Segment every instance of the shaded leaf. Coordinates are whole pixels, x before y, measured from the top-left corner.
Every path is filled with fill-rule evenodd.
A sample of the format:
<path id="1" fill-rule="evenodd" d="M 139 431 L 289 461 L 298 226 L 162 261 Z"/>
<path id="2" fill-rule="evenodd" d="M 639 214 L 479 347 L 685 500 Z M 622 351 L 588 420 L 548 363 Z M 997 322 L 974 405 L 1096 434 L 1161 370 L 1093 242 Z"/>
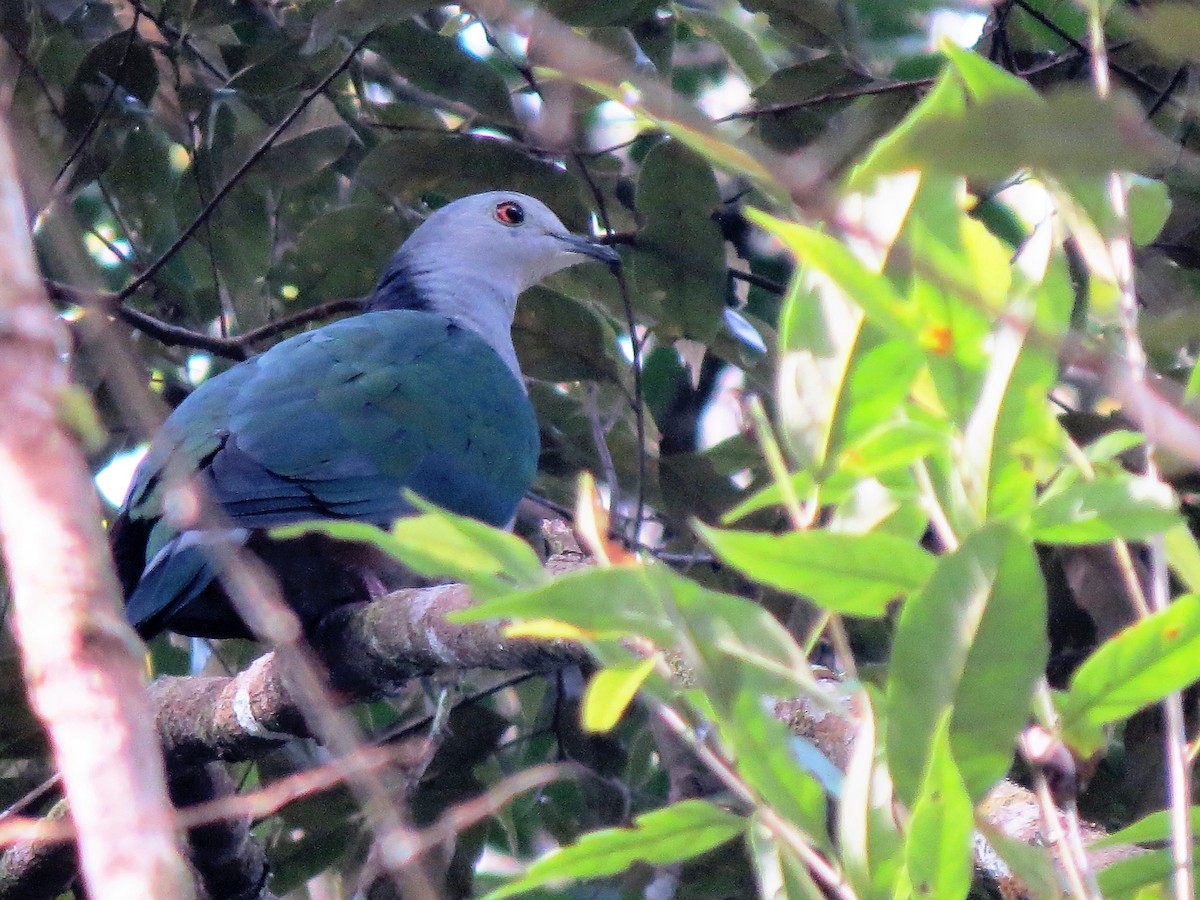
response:
<path id="1" fill-rule="evenodd" d="M 563 381 L 608 379 L 619 382 L 623 381 L 624 369 L 619 365 L 617 335 L 608 322 L 587 306 L 574 299 L 542 287 L 535 287 L 522 294 L 515 316 L 512 333 L 522 372 L 530 377 L 551 381 Z"/>
<path id="2" fill-rule="evenodd" d="M 434 94 L 464 103 L 496 123 L 517 124 L 507 86 L 497 69 L 467 52 L 456 39 L 438 34 L 410 20 L 377 29 L 372 35 L 367 46 L 385 58 L 394 70 L 417 86 Z M 395 22 L 394 16 L 386 21 Z"/>
<path id="3" fill-rule="evenodd" d="M 403 134 L 377 146 L 363 159 L 355 173 L 352 188 L 356 199 L 376 200 L 381 196 L 400 200 L 407 206 L 414 206 L 426 194 L 439 194 L 446 199 L 455 199 L 472 193 L 496 189 L 496 174 L 503 171 L 506 188 L 536 196 L 552 208 L 569 227 L 577 231 L 588 231 L 589 214 L 576 180 L 561 169 L 524 152 L 516 144 L 493 137 L 445 133 L 416 132 Z"/>
<path id="4" fill-rule="evenodd" d="M 702 341 L 711 341 L 719 327 L 726 294 L 724 241 L 713 216 L 721 203 L 711 166 L 700 156 L 674 140 L 658 144 L 645 159 L 637 187 L 636 204 L 643 221 L 631 267 L 634 284 L 640 297 L 661 320 L 661 326 L 671 333 Z"/>

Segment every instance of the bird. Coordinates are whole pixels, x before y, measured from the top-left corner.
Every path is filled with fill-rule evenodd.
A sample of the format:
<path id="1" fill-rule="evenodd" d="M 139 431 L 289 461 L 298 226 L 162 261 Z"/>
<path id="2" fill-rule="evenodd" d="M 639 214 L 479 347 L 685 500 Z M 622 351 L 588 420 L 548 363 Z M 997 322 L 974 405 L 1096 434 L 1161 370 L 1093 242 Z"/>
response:
<path id="1" fill-rule="evenodd" d="M 591 259 L 615 267 L 621 259 L 611 247 L 569 231 L 543 202 L 518 192 L 492 191 L 456 199 L 430 214 L 398 248 L 359 314 L 295 335 L 201 383 L 167 418 L 135 473 L 110 533 L 116 569 L 125 592 L 127 618 L 144 639 L 168 630 L 200 638 L 252 637 L 221 587 L 211 544 L 225 540 L 247 547 L 276 573 L 285 598 L 309 629 L 334 607 L 364 597 L 364 570 L 379 562 L 373 557 L 315 535 L 292 541 L 275 541 L 265 532 L 278 526 L 315 519 L 353 520 L 387 527 L 397 518 L 414 513 L 407 490 L 452 512 L 499 527 L 509 526 L 536 473 L 540 445 L 537 424 L 510 335 L 519 294 L 560 270 Z M 170 514 L 173 487 L 188 473 L 225 520 L 220 528 L 181 527 Z"/>

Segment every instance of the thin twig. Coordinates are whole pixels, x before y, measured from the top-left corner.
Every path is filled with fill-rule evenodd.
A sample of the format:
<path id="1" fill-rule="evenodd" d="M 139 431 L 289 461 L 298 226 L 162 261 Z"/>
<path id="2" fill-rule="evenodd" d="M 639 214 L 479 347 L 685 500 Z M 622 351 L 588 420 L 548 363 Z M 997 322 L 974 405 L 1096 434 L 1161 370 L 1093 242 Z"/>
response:
<path id="1" fill-rule="evenodd" d="M 1163 107 L 1182 83 L 1186 75 L 1188 70 L 1186 66 L 1181 66 L 1176 71 L 1171 80 L 1151 105 L 1146 114 L 1147 119 L 1152 119 Z"/>
<path id="2" fill-rule="evenodd" d="M 853 100 L 858 98 L 904 91 L 924 89 L 933 85 L 936 80 L 933 76 L 914 80 L 865 85 L 861 87 L 829 92 L 796 101 L 761 106 L 735 112 L 713 120 L 719 123 L 785 113 L 836 102 Z"/>
<path id="3" fill-rule="evenodd" d="M 312 89 L 304 96 L 293 110 L 278 124 L 251 155 L 216 193 L 192 222 L 167 249 L 136 278 L 118 293 L 118 300 L 123 301 L 139 290 L 147 283 L 173 258 L 204 223 L 208 220 L 225 198 L 266 154 L 287 129 L 301 114 L 351 63 L 370 37 L 369 33 L 357 41 L 343 59 Z"/>
<path id="4" fill-rule="evenodd" d="M 727 271 L 730 277 L 780 296 L 786 292 L 786 286 L 764 276 L 730 267 Z"/>
<path id="5" fill-rule="evenodd" d="M 1145 79 L 1137 73 L 1108 59 L 1108 49 L 1102 38 L 1099 45 L 1092 39 L 1090 48 L 1062 28 L 1042 12 L 1034 7 L 1026 0 L 1013 0 L 1014 4 L 1048 30 L 1080 53 L 1090 57 L 1093 62 L 1093 68 L 1098 64 L 1115 73 L 1128 82 L 1155 95 L 1161 94 L 1160 88 Z"/>
<path id="6" fill-rule="evenodd" d="M 108 312 L 145 334 L 168 346 L 182 346 L 207 352 L 219 357 L 239 361 L 252 356 L 252 346 L 290 330 L 344 313 L 357 311 L 362 308 L 364 297 L 342 298 L 326 302 L 281 318 L 260 327 L 230 338 L 215 337 L 180 326 L 172 325 L 140 311 L 120 303 L 116 293 L 91 293 L 47 279 L 45 285 L 52 299 L 59 303 Z"/>
<path id="7" fill-rule="evenodd" d="M 203 67 L 223 85 L 228 84 L 228 76 L 207 59 L 194 45 L 189 35 L 167 22 L 163 16 L 159 16 L 154 13 L 139 0 L 129 0 L 137 13 L 143 15 L 152 22 L 164 36 L 178 41 L 188 52 L 192 54 Z"/>
<path id="8" fill-rule="evenodd" d="M 1036 796 L 1046 830 L 1046 838 L 1056 852 L 1060 866 L 1066 878 L 1071 895 L 1078 900 L 1102 900 L 1099 894 L 1090 889 L 1085 879 L 1079 860 L 1073 851 L 1072 845 L 1064 828 L 1059 811 L 1052 798 L 1045 774 L 1039 770 L 1035 770 L 1034 779 Z"/>
<path id="9" fill-rule="evenodd" d="M 1176 690 L 1163 700 L 1165 731 L 1164 735 L 1171 834 L 1172 882 L 1175 900 L 1192 900 L 1194 884 L 1190 807 L 1191 780 L 1182 693 Z M 1108 242 L 1108 248 L 1120 295 L 1119 311 L 1129 378 L 1135 388 L 1147 385 L 1147 359 L 1138 330 L 1138 305 L 1126 186 L 1120 173 L 1113 171 L 1108 177 L 1108 196 L 1116 221 L 1115 233 Z M 1088 19 L 1093 83 L 1098 96 L 1105 98 L 1112 94 L 1103 22 L 1098 8 L 1091 8 Z M 1165 610 L 1170 604 L 1167 564 L 1163 537 L 1159 533 L 1148 540 L 1150 579 L 1149 608 L 1155 612 Z M 1157 433 L 1148 422 L 1144 429 L 1145 475 L 1149 480 L 1162 483 L 1156 458 Z M 1133 588 L 1137 588 L 1136 573 L 1132 573 Z M 1016 0 L 1023 8 L 1025 0 Z"/>
<path id="10" fill-rule="evenodd" d="M 115 71 L 106 95 L 75 145 L 58 171 L 53 181 L 53 186 L 57 185 L 90 141 L 100 124 L 119 88 L 130 54 L 138 36 L 137 29 L 141 14 L 140 9 L 136 9 L 133 22 L 129 30 L 129 37 Z"/>
<path id="11" fill-rule="evenodd" d="M 793 850 L 828 891 L 839 900 L 857 900 L 857 895 L 843 877 L 796 829 L 792 824 L 781 817 L 744 782 L 731 765 L 699 737 L 676 710 L 652 698 L 647 698 L 659 720 L 691 749 L 705 766 L 739 799 L 756 810 L 761 823 L 778 840 Z"/>
<path id="12" fill-rule="evenodd" d="M 637 324 L 628 283 L 623 268 L 616 268 L 614 272 L 618 285 L 631 346 L 631 360 L 634 394 L 633 403 L 637 444 L 638 473 L 633 514 L 630 520 L 631 529 L 624 537 L 627 548 L 638 547 L 645 510 L 645 500 L 647 472 L 646 428 L 641 345 L 637 332 Z M 588 186 L 606 237 L 605 243 L 616 243 L 616 233 L 613 229 L 604 195 L 588 168 L 584 154 L 577 149 L 571 149 L 571 157 Z M 530 66 L 514 57 L 496 40 L 481 16 L 473 12 L 482 27 L 489 43 L 505 57 L 537 96 L 544 98 L 543 90 Z M 614 501 L 620 489 L 615 480 L 609 485 Z M 615 511 L 618 504 L 612 502 Z"/>
<path id="13" fill-rule="evenodd" d="M 42 75 L 40 70 L 17 45 L 14 38 L 6 31 L 0 31 L 1 36 L 21 65 L 21 69 L 18 73 L 18 79 L 21 72 L 28 71 L 30 75 L 38 86 L 56 119 L 61 122 L 64 118 L 62 110 L 52 92 L 51 88 Z"/>

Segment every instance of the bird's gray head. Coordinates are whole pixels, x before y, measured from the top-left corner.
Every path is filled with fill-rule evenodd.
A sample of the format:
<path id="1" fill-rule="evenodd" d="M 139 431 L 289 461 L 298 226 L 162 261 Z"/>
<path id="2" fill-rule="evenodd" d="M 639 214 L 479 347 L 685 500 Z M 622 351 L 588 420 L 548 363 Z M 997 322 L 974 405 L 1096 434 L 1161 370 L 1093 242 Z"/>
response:
<path id="1" fill-rule="evenodd" d="M 367 305 L 367 309 L 418 309 L 441 314 L 480 333 L 516 368 L 510 333 L 518 295 L 555 272 L 590 259 L 616 265 L 620 260 L 614 250 L 587 237 L 572 234 L 542 201 L 513 191 L 495 191 L 463 197 L 435 211 L 407 239 L 390 262 Z"/>
<path id="2" fill-rule="evenodd" d="M 570 233 L 544 202 L 514 191 L 490 191 L 455 200 L 425 219 L 396 252 L 367 303 L 367 310 L 422 310 L 439 314 L 482 335 L 518 374 L 510 330 L 518 295 L 555 272 L 592 258 L 612 266 L 621 262 L 615 250 L 584 236 Z"/>
<path id="3" fill-rule="evenodd" d="M 463 197 L 435 211 L 406 240 L 381 278 L 372 307 L 381 308 L 420 305 L 419 298 L 387 297 L 391 286 L 425 293 L 452 285 L 457 281 L 485 281 L 498 293 L 512 299 L 557 271 L 590 259 L 614 265 L 620 261 L 615 251 L 587 237 L 572 234 L 545 204 L 531 196 L 509 191 L 495 191 Z"/>

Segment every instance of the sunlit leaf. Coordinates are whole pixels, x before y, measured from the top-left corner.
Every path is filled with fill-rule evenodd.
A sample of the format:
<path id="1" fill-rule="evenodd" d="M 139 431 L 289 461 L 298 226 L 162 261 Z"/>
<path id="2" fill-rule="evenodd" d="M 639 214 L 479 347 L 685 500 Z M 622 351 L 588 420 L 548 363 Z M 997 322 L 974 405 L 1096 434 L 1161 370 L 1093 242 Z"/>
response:
<path id="1" fill-rule="evenodd" d="M 1177 599 L 1167 608 L 1135 623 L 1103 643 L 1078 669 L 1060 706 L 1064 731 L 1084 753 L 1092 751 L 1091 733 L 1094 727 L 1121 719 L 1200 679 L 1200 595 L 1188 594 Z"/>
<path id="2" fill-rule="evenodd" d="M 1105 898 L 1127 898 L 1131 900 L 1144 896 L 1137 893 L 1138 889 L 1160 884 L 1169 880 L 1174 865 L 1169 850 L 1154 850 L 1113 862 L 1096 873 L 1096 881 Z M 1165 892 L 1149 896 L 1167 896 Z"/>
<path id="3" fill-rule="evenodd" d="M 748 578 L 809 598 L 819 605 L 841 613 L 865 616 L 883 615 L 889 602 L 922 588 L 935 568 L 935 558 L 911 542 L 886 534 L 842 534 L 820 531 L 793 532 L 777 535 L 715 529 L 696 524 L 697 531 L 722 560 L 737 569 Z"/>
<path id="4" fill-rule="evenodd" d="M 1033 510 L 1032 532 L 1035 539 L 1046 543 L 1077 544 L 1097 543 L 1120 537 L 1132 540 L 1142 539 L 1167 530 L 1179 522 L 1178 500 L 1170 488 L 1158 481 L 1134 476 L 1103 476 L 1091 481 L 1078 481 L 1043 498 Z"/>
<path id="5" fill-rule="evenodd" d="M 1148 814 L 1132 824 L 1095 840 L 1089 845 L 1097 849 L 1128 844 L 1143 844 L 1170 840 L 1172 828 L 1171 820 L 1173 813 L 1167 810 L 1161 810 Z M 1200 825 L 1200 807 L 1193 806 L 1190 811 L 1191 830 L 1194 838 Z"/>
<path id="6" fill-rule="evenodd" d="M 907 874 L 914 896 L 949 900 L 966 897 L 971 885 L 972 871 L 972 839 L 973 829 L 972 804 L 951 753 L 949 727 L 951 711 L 947 710 L 937 724 L 928 763 L 913 807 L 906 840 L 905 855 Z"/>
<path id="7" fill-rule="evenodd" d="M 486 525 L 474 519 L 445 512 L 415 497 L 409 500 L 424 512 L 420 515 L 400 518 L 388 532 L 366 523 L 335 520 L 317 520 L 271 529 L 272 537 L 284 539 L 317 532 L 342 540 L 369 544 L 400 560 L 417 573 L 427 577 L 445 577 L 466 582 L 480 598 L 504 593 L 516 587 L 540 583 L 545 577 L 539 560 L 527 543 L 512 534 Z"/>
<path id="8" fill-rule="evenodd" d="M 992 523 L 969 537 L 957 551 L 943 556 L 923 591 L 904 605 L 893 645 L 888 684 L 887 752 L 898 796 L 910 803 L 915 797 L 931 751 L 930 739 L 938 719 L 950 708 L 950 744 L 971 797 L 980 799 L 1009 766 L 1015 737 L 1027 719 L 1034 684 L 1043 671 L 1048 651 L 1045 635 L 1045 591 L 1032 546 L 1006 526 Z"/>
<path id="9" fill-rule="evenodd" d="M 590 732 L 603 732 L 611 730 L 618 722 L 646 679 L 655 668 L 656 658 L 652 656 L 621 666 L 608 666 L 595 673 L 589 682 L 584 696 L 581 713 L 583 727 Z"/>

